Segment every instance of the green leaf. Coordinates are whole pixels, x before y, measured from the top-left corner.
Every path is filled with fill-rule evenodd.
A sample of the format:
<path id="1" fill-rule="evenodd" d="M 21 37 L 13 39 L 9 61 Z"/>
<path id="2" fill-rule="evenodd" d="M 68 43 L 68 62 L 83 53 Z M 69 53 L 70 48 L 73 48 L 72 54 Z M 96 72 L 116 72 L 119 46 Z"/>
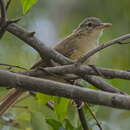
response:
<path id="1" fill-rule="evenodd" d="M 31 112 L 31 122 L 32 130 L 49 130 L 48 126 L 46 122 L 45 118 L 42 113 L 38 112 Z"/>
<path id="2" fill-rule="evenodd" d="M 45 94 L 37 93 L 36 96 L 38 103 L 43 104 L 45 104 L 49 101 L 54 99 L 54 97 L 53 96 L 49 96 Z"/>
<path id="3" fill-rule="evenodd" d="M 48 109 L 48 106 L 41 104 L 40 105 L 39 111 L 44 115 L 46 119 L 53 119 L 57 120 L 57 116 L 55 111 L 50 109 L 49 107 Z"/>
<path id="4" fill-rule="evenodd" d="M 69 100 L 64 98 L 60 98 L 60 101 L 58 102 L 57 103 L 55 106 L 56 113 L 60 120 L 64 120 L 67 115 L 68 106 L 69 102 Z"/>
<path id="5" fill-rule="evenodd" d="M 68 117 L 67 118 L 73 126 L 75 128 L 77 128 L 79 126 L 80 122 L 79 121 L 79 117 L 77 112 L 77 108 L 73 106 L 70 104 L 68 106 L 68 112 L 67 113 Z"/>
<path id="6" fill-rule="evenodd" d="M 47 119 L 47 123 L 54 129 L 52 130 L 58 130 L 63 129 L 61 130 L 65 129 L 62 127 L 62 123 L 56 120 L 51 119 Z"/>
<path id="7" fill-rule="evenodd" d="M 23 9 L 23 14 L 26 14 L 29 10 L 37 1 L 38 0 L 21 0 L 21 2 Z"/>
<path id="8" fill-rule="evenodd" d="M 65 122 L 65 126 L 66 130 L 75 130 L 75 129 L 72 125 L 68 119 L 65 119 L 64 122 Z"/>

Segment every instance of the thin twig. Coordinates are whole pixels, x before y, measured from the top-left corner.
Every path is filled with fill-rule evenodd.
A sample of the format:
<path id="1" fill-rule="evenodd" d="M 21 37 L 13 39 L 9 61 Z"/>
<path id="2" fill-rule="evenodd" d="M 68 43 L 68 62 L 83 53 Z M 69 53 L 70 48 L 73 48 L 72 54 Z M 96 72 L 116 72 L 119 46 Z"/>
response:
<path id="1" fill-rule="evenodd" d="M 7 11 L 11 2 L 11 0 L 8 0 L 7 4 L 6 5 L 6 11 Z"/>
<path id="2" fill-rule="evenodd" d="M 83 106 L 81 106 L 82 104 L 82 102 L 78 100 L 74 100 L 77 105 L 77 109 L 80 121 L 82 126 L 84 130 L 89 130 L 88 124 L 86 119 L 85 114 L 83 110 Z M 83 87 L 80 82 L 82 80 L 78 79 L 80 80 L 76 80 L 72 83 L 75 85 L 80 86 L 78 87 Z"/>
<path id="3" fill-rule="evenodd" d="M 2 36 L 3 36 L 5 32 L 6 20 L 6 11 L 5 4 L 4 0 L 0 0 L 0 6 L 1 14 L 0 27 L 0 38 L 2 38 Z"/>
<path id="4" fill-rule="evenodd" d="M 1 20 L 2 18 L 1 22 L 4 23 L 6 22 L 6 11 L 5 4 L 4 0 L 0 0 L 0 4 L 1 14 Z"/>
<path id="5" fill-rule="evenodd" d="M 8 20 L 6 23 L 6 28 L 9 24 L 16 23 L 17 23 L 23 18 L 19 17 L 21 18 L 11 19 L 13 20 Z"/>
<path id="6" fill-rule="evenodd" d="M 98 77 L 94 76 L 86 75 L 82 77 L 83 79 L 97 88 L 103 91 L 114 93 L 125 95 L 129 95 L 128 94 L 124 92 L 119 89 L 117 88 L 119 87 L 115 87 L 114 85 L 114 87 L 110 84 L 106 82 Z"/>
<path id="7" fill-rule="evenodd" d="M 0 0 L 0 7 L 1 13 L 0 26 L 0 38 L 2 38 L 5 32 L 8 25 L 14 23 L 18 22 L 20 19 L 19 18 L 15 20 L 7 20 L 6 16 L 7 17 L 6 15 L 7 11 L 7 10 L 10 4 L 11 0 L 8 1 L 6 6 L 4 0 Z"/>
<path id="8" fill-rule="evenodd" d="M 17 108 L 28 109 L 29 107 L 28 106 L 24 106 L 14 105 L 13 108 Z"/>
<path id="9" fill-rule="evenodd" d="M 87 102 L 85 103 L 88 109 L 92 116 L 95 120 L 97 124 L 97 126 L 98 126 L 100 130 L 102 130 L 102 128 L 99 121 L 95 118 L 97 117 L 95 116 Z"/>
<path id="10" fill-rule="evenodd" d="M 106 78 L 100 71 L 99 72 L 95 65 L 87 65 L 89 66 L 100 76 L 104 78 Z"/>
<path id="11" fill-rule="evenodd" d="M 123 44 L 127 44 L 122 42 L 123 41 L 129 38 L 130 38 L 130 34 L 126 34 L 124 35 L 119 37 L 113 40 L 112 40 L 100 45 L 94 49 L 93 49 L 89 51 L 78 59 L 76 62 L 76 64 L 80 65 L 81 64 L 85 62 L 89 57 L 102 50 L 105 48 L 115 44 L 120 44 L 118 43 Z M 128 41 L 127 43 L 129 43 Z"/>
<path id="12" fill-rule="evenodd" d="M 28 70 L 26 68 L 15 65 L 11 65 L 2 63 L 0 63 L 0 66 L 7 66 L 13 68 L 19 68 L 24 70 Z"/>
<path id="13" fill-rule="evenodd" d="M 81 124 L 82 124 L 83 130 L 89 130 L 89 128 L 86 120 L 85 115 L 83 111 L 83 109 L 77 109 L 80 120 Z"/>

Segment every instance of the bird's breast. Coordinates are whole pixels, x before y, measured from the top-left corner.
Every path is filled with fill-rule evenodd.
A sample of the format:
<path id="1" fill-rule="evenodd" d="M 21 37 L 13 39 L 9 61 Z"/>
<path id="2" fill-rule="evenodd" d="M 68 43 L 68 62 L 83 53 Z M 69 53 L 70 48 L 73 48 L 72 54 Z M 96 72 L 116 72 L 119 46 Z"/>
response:
<path id="1" fill-rule="evenodd" d="M 89 51 L 90 50 L 96 48 L 98 44 L 98 41 L 93 39 L 89 39 L 86 37 L 82 38 L 77 39 L 76 43 L 75 43 L 77 47 L 77 49 L 75 49 L 75 50 L 71 56 L 72 59 L 77 59 L 78 58 Z M 90 57 L 86 63 L 89 64 L 95 64 L 95 62 L 97 58 L 97 56 L 95 55 L 91 57 L 91 59 Z"/>

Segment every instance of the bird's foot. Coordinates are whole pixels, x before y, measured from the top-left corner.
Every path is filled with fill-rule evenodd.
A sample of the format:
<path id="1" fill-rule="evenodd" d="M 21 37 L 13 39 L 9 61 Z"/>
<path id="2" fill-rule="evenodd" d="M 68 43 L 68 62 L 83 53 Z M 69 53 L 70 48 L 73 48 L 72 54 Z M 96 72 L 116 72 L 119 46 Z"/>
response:
<path id="1" fill-rule="evenodd" d="M 79 109 L 83 108 L 85 104 L 84 102 L 79 101 L 71 100 L 71 104 L 75 107 L 77 107 Z"/>

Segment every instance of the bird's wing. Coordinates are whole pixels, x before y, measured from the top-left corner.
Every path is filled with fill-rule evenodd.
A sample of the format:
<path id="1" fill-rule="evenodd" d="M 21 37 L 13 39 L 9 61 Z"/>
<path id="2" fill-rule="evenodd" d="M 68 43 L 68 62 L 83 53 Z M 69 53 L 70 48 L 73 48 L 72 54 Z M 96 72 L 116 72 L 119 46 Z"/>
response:
<path id="1" fill-rule="evenodd" d="M 69 58 L 71 58 L 71 57 L 77 49 L 77 46 L 75 46 L 75 37 L 74 39 L 75 35 L 73 34 L 70 35 L 63 40 L 61 41 L 57 44 L 56 45 L 54 48 L 54 49 L 63 55 Z M 31 69 L 35 69 L 33 68 L 40 66 L 45 67 L 47 65 L 45 61 L 43 60 L 45 59 L 41 59 L 31 67 Z"/>
<path id="2" fill-rule="evenodd" d="M 76 36 L 72 35 L 70 35 L 56 45 L 54 48 L 55 50 L 67 57 L 70 58 L 73 53 L 77 50 L 77 46 L 75 46 L 75 38 L 74 37 Z"/>

